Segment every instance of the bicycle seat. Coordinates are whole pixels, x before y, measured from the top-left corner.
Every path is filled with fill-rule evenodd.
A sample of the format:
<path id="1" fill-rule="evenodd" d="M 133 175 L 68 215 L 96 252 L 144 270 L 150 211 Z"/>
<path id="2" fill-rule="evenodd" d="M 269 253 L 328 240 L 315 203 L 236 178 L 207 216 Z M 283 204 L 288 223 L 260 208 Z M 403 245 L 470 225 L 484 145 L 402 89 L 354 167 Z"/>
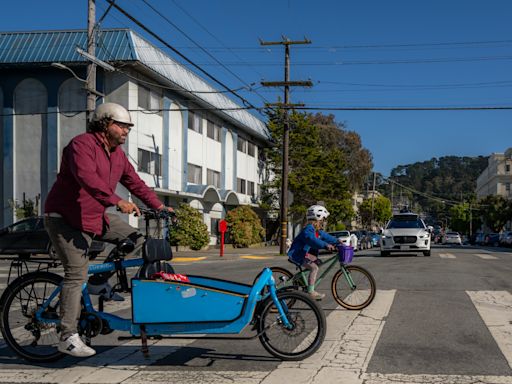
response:
<path id="1" fill-rule="evenodd" d="M 288 262 L 289 262 L 296 266 L 296 268 L 300 270 L 302 273 L 302 266 L 298 263 L 290 258 L 288 258 Z"/>

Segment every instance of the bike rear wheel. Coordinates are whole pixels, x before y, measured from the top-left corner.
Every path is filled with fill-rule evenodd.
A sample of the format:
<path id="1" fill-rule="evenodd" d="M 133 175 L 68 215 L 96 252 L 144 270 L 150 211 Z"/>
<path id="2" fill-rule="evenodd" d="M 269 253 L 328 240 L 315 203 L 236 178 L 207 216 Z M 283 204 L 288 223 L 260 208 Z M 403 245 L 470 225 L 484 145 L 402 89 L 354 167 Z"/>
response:
<path id="1" fill-rule="evenodd" d="M 342 268 L 336 272 L 331 283 L 331 290 L 334 298 L 338 304 L 347 309 L 352 310 L 359 310 L 368 306 L 374 299 L 376 292 L 376 283 L 371 273 L 362 267 L 353 265 L 342 266 Z M 350 278 L 351 282 L 348 281 L 344 273 L 343 268 Z"/>
<path id="2" fill-rule="evenodd" d="M 51 362 L 62 358 L 63 354 L 56 349 L 60 338 L 60 328 L 57 321 L 59 317 L 60 304 L 58 295 L 53 299 L 43 314 L 43 318 L 56 321 L 45 323 L 37 321 L 35 317 L 36 312 L 62 282 L 62 276 L 47 272 L 34 272 L 22 276 L 13 281 L 5 290 L 0 300 L 0 329 L 6 343 L 20 356 L 32 362 Z"/>
<path id="3" fill-rule="evenodd" d="M 283 323 L 282 319 L 278 312 L 272 299 L 268 298 L 264 304 L 259 318 L 258 327 L 259 338 L 264 348 L 274 356 L 284 360 L 301 360 L 312 355 L 321 345 L 325 337 L 326 329 L 326 321 L 324 313 L 314 301 L 305 294 L 297 291 L 282 291 L 277 293 L 278 300 L 283 308 L 287 318 L 291 324 L 291 328 L 287 328 Z M 292 307 L 287 304 L 293 302 Z"/>

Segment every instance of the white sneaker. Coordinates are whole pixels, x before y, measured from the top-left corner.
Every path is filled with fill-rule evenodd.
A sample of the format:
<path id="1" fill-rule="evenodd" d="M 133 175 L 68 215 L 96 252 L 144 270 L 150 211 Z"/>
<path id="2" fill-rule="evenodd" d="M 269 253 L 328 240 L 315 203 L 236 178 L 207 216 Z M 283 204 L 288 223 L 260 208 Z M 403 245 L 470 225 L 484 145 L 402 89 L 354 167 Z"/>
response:
<path id="1" fill-rule="evenodd" d="M 85 344 L 77 333 L 70 335 L 67 339 L 59 342 L 58 346 L 58 350 L 63 353 L 65 353 L 75 357 L 87 357 L 95 355 L 96 351 Z"/>
<path id="2" fill-rule="evenodd" d="M 88 284 L 88 293 L 94 295 L 100 295 L 107 301 L 113 300 L 114 301 L 124 301 L 125 299 L 115 291 L 114 293 L 111 286 L 108 282 L 97 285 L 89 283 Z"/>
<path id="3" fill-rule="evenodd" d="M 309 292 L 309 294 L 313 299 L 318 300 L 322 300 L 325 296 L 325 294 L 317 292 L 318 291 L 311 291 L 313 292 Z"/>

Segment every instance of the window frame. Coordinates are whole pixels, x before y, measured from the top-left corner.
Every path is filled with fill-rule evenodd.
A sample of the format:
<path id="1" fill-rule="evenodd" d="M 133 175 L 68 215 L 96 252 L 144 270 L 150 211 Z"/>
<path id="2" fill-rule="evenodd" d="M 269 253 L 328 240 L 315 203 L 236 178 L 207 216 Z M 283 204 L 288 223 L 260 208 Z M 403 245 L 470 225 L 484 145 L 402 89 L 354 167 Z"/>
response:
<path id="1" fill-rule="evenodd" d="M 201 185 L 202 183 L 202 166 L 197 165 L 192 163 L 187 163 L 187 182 L 191 184 L 196 184 Z M 199 182 L 195 182 L 197 174 L 195 171 L 199 170 L 199 174 L 198 176 Z M 192 173 L 194 176 L 194 178 L 191 182 L 191 177 Z M 191 172 L 192 169 L 195 172 Z"/>
<path id="2" fill-rule="evenodd" d="M 220 172 L 212 169 L 207 168 L 207 184 L 215 186 L 216 188 L 220 188 Z M 212 180 L 213 177 L 213 182 L 209 182 Z"/>

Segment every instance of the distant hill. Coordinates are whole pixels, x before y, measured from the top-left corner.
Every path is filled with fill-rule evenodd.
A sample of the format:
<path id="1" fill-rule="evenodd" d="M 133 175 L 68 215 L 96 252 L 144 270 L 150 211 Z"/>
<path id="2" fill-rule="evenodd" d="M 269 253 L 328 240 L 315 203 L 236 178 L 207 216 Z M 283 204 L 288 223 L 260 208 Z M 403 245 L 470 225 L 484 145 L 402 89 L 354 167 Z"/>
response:
<path id="1" fill-rule="evenodd" d="M 468 200 L 476 197 L 475 191 L 477 178 L 488 165 L 488 156 L 468 157 L 444 156 L 426 161 L 405 165 L 400 165 L 392 169 L 390 179 L 395 182 L 393 189 L 393 198 L 395 206 L 409 202 L 412 208 L 419 209 L 426 213 L 430 213 L 433 217 L 444 216 L 439 214 L 446 211 L 447 205 L 442 203 L 441 199 L 457 201 Z M 380 184 L 380 189 L 387 197 L 391 197 L 391 183 Z M 400 187 L 399 184 L 409 188 L 413 191 Z M 440 199 L 434 199 L 430 196 L 434 196 Z"/>

